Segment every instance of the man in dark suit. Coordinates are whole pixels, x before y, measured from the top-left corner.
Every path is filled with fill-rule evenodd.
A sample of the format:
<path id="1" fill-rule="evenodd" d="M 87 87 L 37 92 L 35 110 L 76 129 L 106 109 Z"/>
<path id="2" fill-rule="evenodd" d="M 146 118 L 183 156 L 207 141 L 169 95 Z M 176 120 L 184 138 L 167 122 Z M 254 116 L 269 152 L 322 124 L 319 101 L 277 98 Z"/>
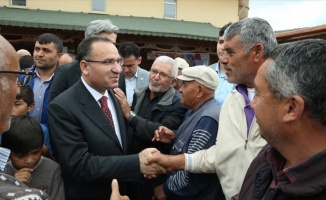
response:
<path id="1" fill-rule="evenodd" d="M 130 139 L 127 135 L 122 112 L 118 102 L 115 98 L 112 89 L 118 86 L 119 75 L 121 71 L 122 60 L 115 45 L 108 39 L 104 37 L 94 36 L 89 37 L 82 41 L 77 50 L 77 56 L 82 74 L 81 79 L 75 84 L 67 90 L 58 96 L 49 104 L 48 111 L 49 123 L 53 144 L 58 156 L 58 160 L 61 167 L 65 185 L 66 199 L 93 199 L 91 200 L 103 199 L 107 200 L 110 196 L 110 183 L 114 178 L 118 179 L 120 183 L 133 181 L 137 181 L 142 173 L 146 174 L 150 173 L 154 174 L 161 169 L 156 166 L 144 165 L 147 156 L 151 156 L 155 149 L 146 149 L 137 155 L 127 155 L 127 140 Z M 120 187 L 123 194 L 123 183 Z"/>
<path id="2" fill-rule="evenodd" d="M 65 64 L 57 67 L 54 74 L 53 81 L 50 88 L 49 101 L 50 102 L 57 96 L 70 87 L 76 83 L 79 79 L 81 75 L 80 67 L 78 61 L 74 61 L 71 63 Z M 91 21 L 85 31 L 85 38 L 92 36 L 97 35 L 110 39 L 115 45 L 116 41 L 119 28 L 113 24 L 109 19 L 104 20 L 97 20 Z M 125 80 L 124 75 L 121 71 L 119 82 L 119 88 L 125 92 Z"/>

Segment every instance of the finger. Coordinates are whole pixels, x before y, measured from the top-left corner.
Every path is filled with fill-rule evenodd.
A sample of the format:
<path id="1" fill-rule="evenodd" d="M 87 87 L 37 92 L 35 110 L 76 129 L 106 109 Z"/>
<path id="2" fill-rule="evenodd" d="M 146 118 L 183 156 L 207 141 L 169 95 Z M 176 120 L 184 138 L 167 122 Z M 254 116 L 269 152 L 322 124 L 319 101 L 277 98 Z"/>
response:
<path id="1" fill-rule="evenodd" d="M 31 173 L 33 170 L 34 169 L 28 168 L 21 168 L 21 169 L 17 171 L 22 172 L 27 172 Z"/>
<path id="2" fill-rule="evenodd" d="M 113 89 L 115 93 L 122 94 L 124 94 L 124 92 L 119 88 L 115 88 Z"/>
<path id="3" fill-rule="evenodd" d="M 111 185 L 112 193 L 116 193 L 119 192 L 119 185 L 117 180 L 115 179 L 113 179 Z"/>
<path id="4" fill-rule="evenodd" d="M 159 141 L 160 140 L 160 136 L 159 135 L 158 130 L 155 130 L 154 135 L 152 139 L 152 141 Z"/>

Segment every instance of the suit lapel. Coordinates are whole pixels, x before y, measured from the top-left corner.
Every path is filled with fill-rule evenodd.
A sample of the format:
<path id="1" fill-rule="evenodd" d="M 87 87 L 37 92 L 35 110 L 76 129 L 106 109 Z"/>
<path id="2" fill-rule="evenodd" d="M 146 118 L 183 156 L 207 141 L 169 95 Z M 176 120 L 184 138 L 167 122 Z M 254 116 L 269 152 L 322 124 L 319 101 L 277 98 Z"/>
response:
<path id="1" fill-rule="evenodd" d="M 116 112 L 119 125 L 121 140 L 122 146 L 125 153 L 127 149 L 127 145 L 126 128 L 124 119 L 120 104 L 119 103 L 115 97 L 112 91 L 113 90 L 108 90 L 108 94 L 109 94 L 113 102 Z"/>
<path id="2" fill-rule="evenodd" d="M 81 80 L 80 79 L 77 85 L 77 90 L 79 101 L 80 105 L 81 103 L 82 112 L 102 131 L 106 134 L 121 147 L 120 143 L 112 126 L 110 126 L 104 114 L 99 105 L 88 90 L 86 88 L 83 84 Z"/>

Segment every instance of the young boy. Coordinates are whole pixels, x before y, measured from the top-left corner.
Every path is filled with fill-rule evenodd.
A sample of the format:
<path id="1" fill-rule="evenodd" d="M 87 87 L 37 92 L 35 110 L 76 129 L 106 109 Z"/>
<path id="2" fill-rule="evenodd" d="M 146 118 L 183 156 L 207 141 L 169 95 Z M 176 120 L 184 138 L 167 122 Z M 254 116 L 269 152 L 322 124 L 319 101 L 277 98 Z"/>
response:
<path id="1" fill-rule="evenodd" d="M 34 94 L 32 89 L 28 86 L 22 86 L 24 87 L 20 87 L 20 93 L 16 94 L 16 98 L 11 115 L 11 116 L 15 117 L 18 116 L 24 116 L 29 114 L 27 113 L 34 109 L 35 104 L 34 101 Z M 50 138 L 49 134 L 48 129 L 45 125 L 41 124 L 42 130 L 43 130 L 44 138 L 43 144 L 45 145 L 42 150 L 43 156 L 45 156 L 49 158 L 54 159 L 52 156 L 53 154 L 52 148 L 50 142 Z"/>
<path id="2" fill-rule="evenodd" d="M 9 161 L 6 166 L 4 172 L 9 175 L 13 176 L 18 180 L 26 184 L 28 187 L 40 189 L 47 193 L 50 197 L 50 199 L 54 199 L 61 200 L 65 198 L 63 181 L 59 165 L 54 161 L 42 156 L 42 149 L 44 136 L 39 122 L 35 119 L 26 115 L 12 118 L 11 126 L 9 130 L 3 133 L 2 138 L 2 147 L 9 149 L 10 151 Z"/>

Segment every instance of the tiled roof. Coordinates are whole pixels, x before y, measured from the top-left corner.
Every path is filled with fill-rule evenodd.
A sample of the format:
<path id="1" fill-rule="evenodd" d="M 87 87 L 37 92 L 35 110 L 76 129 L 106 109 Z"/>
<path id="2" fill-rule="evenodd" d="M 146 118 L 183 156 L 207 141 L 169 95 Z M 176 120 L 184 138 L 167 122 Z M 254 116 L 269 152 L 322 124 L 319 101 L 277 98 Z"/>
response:
<path id="1" fill-rule="evenodd" d="M 22 27 L 43 28 L 67 30 L 80 30 L 84 31 L 91 20 L 102 19 L 109 18 L 114 24 L 118 26 L 120 30 L 119 33 L 139 35 L 159 36 L 203 40 L 212 41 L 216 41 L 219 29 L 211 24 L 209 23 L 203 23 L 184 21 L 141 17 L 123 16 L 83 13 L 57 11 L 35 10 L 6 7 L 0 7 L 0 25 L 18 26 Z"/>
<path id="2" fill-rule="evenodd" d="M 276 36 L 278 40 L 289 39 L 308 38 L 314 36 L 319 36 L 323 39 L 322 35 L 325 35 L 326 33 L 326 24 L 324 25 L 323 25 L 312 27 L 302 28 L 298 29 L 288 30 L 276 33 Z"/>

